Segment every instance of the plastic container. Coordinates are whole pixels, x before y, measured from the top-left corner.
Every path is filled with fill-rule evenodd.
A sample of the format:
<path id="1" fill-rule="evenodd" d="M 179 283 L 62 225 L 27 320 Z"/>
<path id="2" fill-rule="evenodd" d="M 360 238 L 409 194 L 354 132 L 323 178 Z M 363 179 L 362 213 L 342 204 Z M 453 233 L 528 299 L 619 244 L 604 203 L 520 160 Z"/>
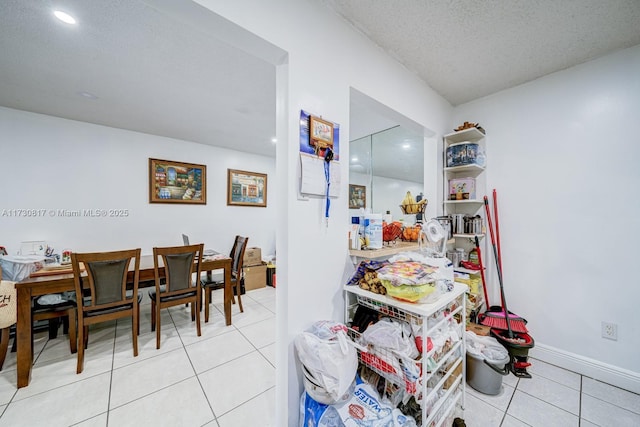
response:
<path id="1" fill-rule="evenodd" d="M 493 360 L 489 360 L 481 355 L 477 355 L 467 351 L 466 356 L 467 369 L 466 374 L 467 384 L 479 392 L 488 395 L 496 395 L 500 393 L 502 386 L 502 377 L 509 374 L 509 370 L 504 368 L 509 363 L 510 358 L 507 352 L 505 351 L 506 356 L 500 359 Z M 494 369 L 485 363 L 485 360 L 497 368 Z M 496 369 L 504 369 L 502 373 L 498 372 Z"/>
<path id="2" fill-rule="evenodd" d="M 477 143 L 465 141 L 459 143 L 453 144 L 448 147 L 446 151 L 446 167 L 452 167 L 473 164 L 483 167 L 485 166 L 485 157 L 481 146 Z"/>
<path id="3" fill-rule="evenodd" d="M 383 222 L 381 214 L 366 214 L 364 219 L 365 239 L 366 247 L 369 249 L 378 249 L 382 248 L 383 244 L 382 222 Z"/>
<path id="4" fill-rule="evenodd" d="M 476 200 L 476 182 L 475 178 L 468 177 L 466 178 L 455 178 L 449 180 L 449 200 Z"/>

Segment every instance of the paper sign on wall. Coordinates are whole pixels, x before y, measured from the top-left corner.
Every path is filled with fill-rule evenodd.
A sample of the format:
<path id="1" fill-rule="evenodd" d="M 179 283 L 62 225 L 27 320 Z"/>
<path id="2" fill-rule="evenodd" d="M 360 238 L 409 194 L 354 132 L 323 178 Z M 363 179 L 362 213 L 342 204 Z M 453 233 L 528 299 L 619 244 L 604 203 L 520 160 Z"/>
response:
<path id="1" fill-rule="evenodd" d="M 301 184 L 300 191 L 302 194 L 326 196 L 326 190 L 327 186 L 324 167 L 326 163 L 324 159 L 316 156 L 303 153 L 300 153 L 301 165 Z M 339 197 L 340 193 L 340 162 L 330 161 L 330 197 L 335 198 Z"/>

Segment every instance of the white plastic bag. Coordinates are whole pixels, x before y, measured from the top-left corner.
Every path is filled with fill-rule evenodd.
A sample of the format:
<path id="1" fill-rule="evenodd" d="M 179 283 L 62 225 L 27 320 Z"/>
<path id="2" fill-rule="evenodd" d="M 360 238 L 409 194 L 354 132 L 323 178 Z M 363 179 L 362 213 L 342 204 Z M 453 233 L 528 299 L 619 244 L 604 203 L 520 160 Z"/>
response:
<path id="1" fill-rule="evenodd" d="M 344 395 L 352 384 L 356 374 L 358 363 L 357 353 L 346 334 L 346 329 L 333 327 L 333 339 L 324 339 L 311 332 L 304 332 L 295 337 L 294 344 L 300 361 L 304 366 L 303 373 L 309 382 L 310 393 L 322 392 L 322 403 L 335 403 Z M 314 325 L 310 330 L 317 332 L 322 336 L 326 336 L 326 323 Z M 319 395 L 312 395 L 317 401 Z"/>
<path id="2" fill-rule="evenodd" d="M 8 255 L 0 258 L 0 262 L 2 267 L 2 275 L 5 280 L 9 280 L 19 282 L 29 277 L 31 273 L 42 268 L 45 259 L 43 256 L 33 255 Z"/>
<path id="3" fill-rule="evenodd" d="M 488 336 L 480 336 L 471 331 L 465 331 L 466 347 L 467 352 L 486 360 L 491 363 L 496 362 L 502 362 L 505 358 L 509 357 L 508 350 L 498 342 L 496 338 Z"/>
<path id="4" fill-rule="evenodd" d="M 384 318 L 369 327 L 362 335 L 362 339 L 365 343 L 370 344 L 377 348 L 389 350 L 393 351 L 399 355 L 405 356 L 411 359 L 415 359 L 419 354 L 415 341 L 411 327 L 408 323 L 398 321 L 388 318 Z"/>

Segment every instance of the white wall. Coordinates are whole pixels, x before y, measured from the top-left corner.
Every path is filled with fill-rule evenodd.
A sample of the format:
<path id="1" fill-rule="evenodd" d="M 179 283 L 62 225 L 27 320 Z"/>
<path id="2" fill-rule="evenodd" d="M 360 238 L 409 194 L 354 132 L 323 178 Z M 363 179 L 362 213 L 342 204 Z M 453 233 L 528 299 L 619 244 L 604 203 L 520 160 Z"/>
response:
<path id="1" fill-rule="evenodd" d="M 275 223 L 278 194 L 275 190 L 275 159 L 204 145 L 0 107 L 0 166 L 3 176 L 0 216 L 1 242 L 12 253 L 20 249 L 20 241 L 45 240 L 59 252 L 65 247 L 80 251 L 97 251 L 141 247 L 143 253 L 150 254 L 153 246 L 182 245 L 181 233 L 188 234 L 193 242 L 203 242 L 208 246 L 224 252 L 230 251 L 235 234 L 249 236 L 249 245 L 261 247 L 264 255 L 275 253 Z M 148 199 L 148 160 L 152 157 L 207 165 L 207 205 L 177 205 L 149 204 Z M 227 168 L 248 170 L 268 174 L 268 203 L 266 208 L 226 206 Z M 60 209 L 128 209 L 128 217 L 62 217 L 49 211 Z M 45 216 L 32 218 L 10 216 L 5 209 L 46 209 Z"/>
<path id="2" fill-rule="evenodd" d="M 613 371 L 618 377 L 617 384 L 640 393 L 640 369 L 637 364 L 640 348 L 639 315 L 640 288 L 636 271 L 640 241 L 640 204 L 637 189 L 640 178 L 640 140 L 636 131 L 640 114 L 640 46 L 636 46 L 455 108 L 450 124 L 454 126 L 465 121 L 479 122 L 487 131 L 487 167 L 488 189 L 498 190 L 505 291 L 509 309 L 529 320 L 528 326 L 537 344 L 533 352 L 554 362 L 578 369 L 591 369 L 594 376 L 606 377 L 602 371 Z M 601 338 L 601 320 L 618 324 L 618 342 Z"/>
<path id="3" fill-rule="evenodd" d="M 276 425 L 297 425 L 298 400 L 303 386 L 292 348 L 292 339 L 315 320 L 331 318 L 341 320 L 343 316 L 342 272 L 348 257 L 346 239 L 349 221 L 347 197 L 348 187 L 348 161 L 341 162 L 342 185 L 340 198 L 332 202 L 330 225 L 325 227 L 322 220 L 324 200 L 297 201 L 297 179 L 299 120 L 300 108 L 341 125 L 340 155 L 348 160 L 349 110 L 349 92 L 352 87 L 441 135 L 452 107 L 415 76 L 388 56 L 339 18 L 318 3 L 306 0 L 241 1 L 197 0 L 202 5 L 281 48 L 287 52 L 286 110 L 283 116 L 287 123 L 284 135 L 277 135 L 284 145 L 278 147 L 277 174 L 287 174 L 282 180 L 282 207 L 288 222 L 288 234 L 277 240 L 278 253 L 288 253 L 286 260 L 278 259 L 278 286 L 276 410 Z M 437 175 L 437 168 L 433 164 L 432 174 Z"/>

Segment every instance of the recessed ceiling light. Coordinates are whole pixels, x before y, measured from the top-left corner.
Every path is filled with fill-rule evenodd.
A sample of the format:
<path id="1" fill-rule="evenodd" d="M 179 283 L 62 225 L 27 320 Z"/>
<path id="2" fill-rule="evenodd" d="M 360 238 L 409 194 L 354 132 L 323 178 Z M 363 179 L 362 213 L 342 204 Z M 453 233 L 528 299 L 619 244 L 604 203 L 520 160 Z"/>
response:
<path id="1" fill-rule="evenodd" d="M 351 158 L 351 162 L 356 162 L 358 161 L 358 157 L 355 156 Z"/>
<path id="2" fill-rule="evenodd" d="M 411 146 L 411 144 L 409 143 L 404 143 L 403 145 L 402 143 L 402 148 L 405 149 L 409 149 Z"/>
<path id="3" fill-rule="evenodd" d="M 271 137 L 271 142 L 273 143 L 277 143 L 277 138 L 273 137 L 272 139 Z"/>
<path id="4" fill-rule="evenodd" d="M 55 10 L 54 13 L 55 17 L 61 21 L 65 23 L 73 25 L 77 23 L 76 19 L 72 16 L 64 12 L 59 10 Z"/>

